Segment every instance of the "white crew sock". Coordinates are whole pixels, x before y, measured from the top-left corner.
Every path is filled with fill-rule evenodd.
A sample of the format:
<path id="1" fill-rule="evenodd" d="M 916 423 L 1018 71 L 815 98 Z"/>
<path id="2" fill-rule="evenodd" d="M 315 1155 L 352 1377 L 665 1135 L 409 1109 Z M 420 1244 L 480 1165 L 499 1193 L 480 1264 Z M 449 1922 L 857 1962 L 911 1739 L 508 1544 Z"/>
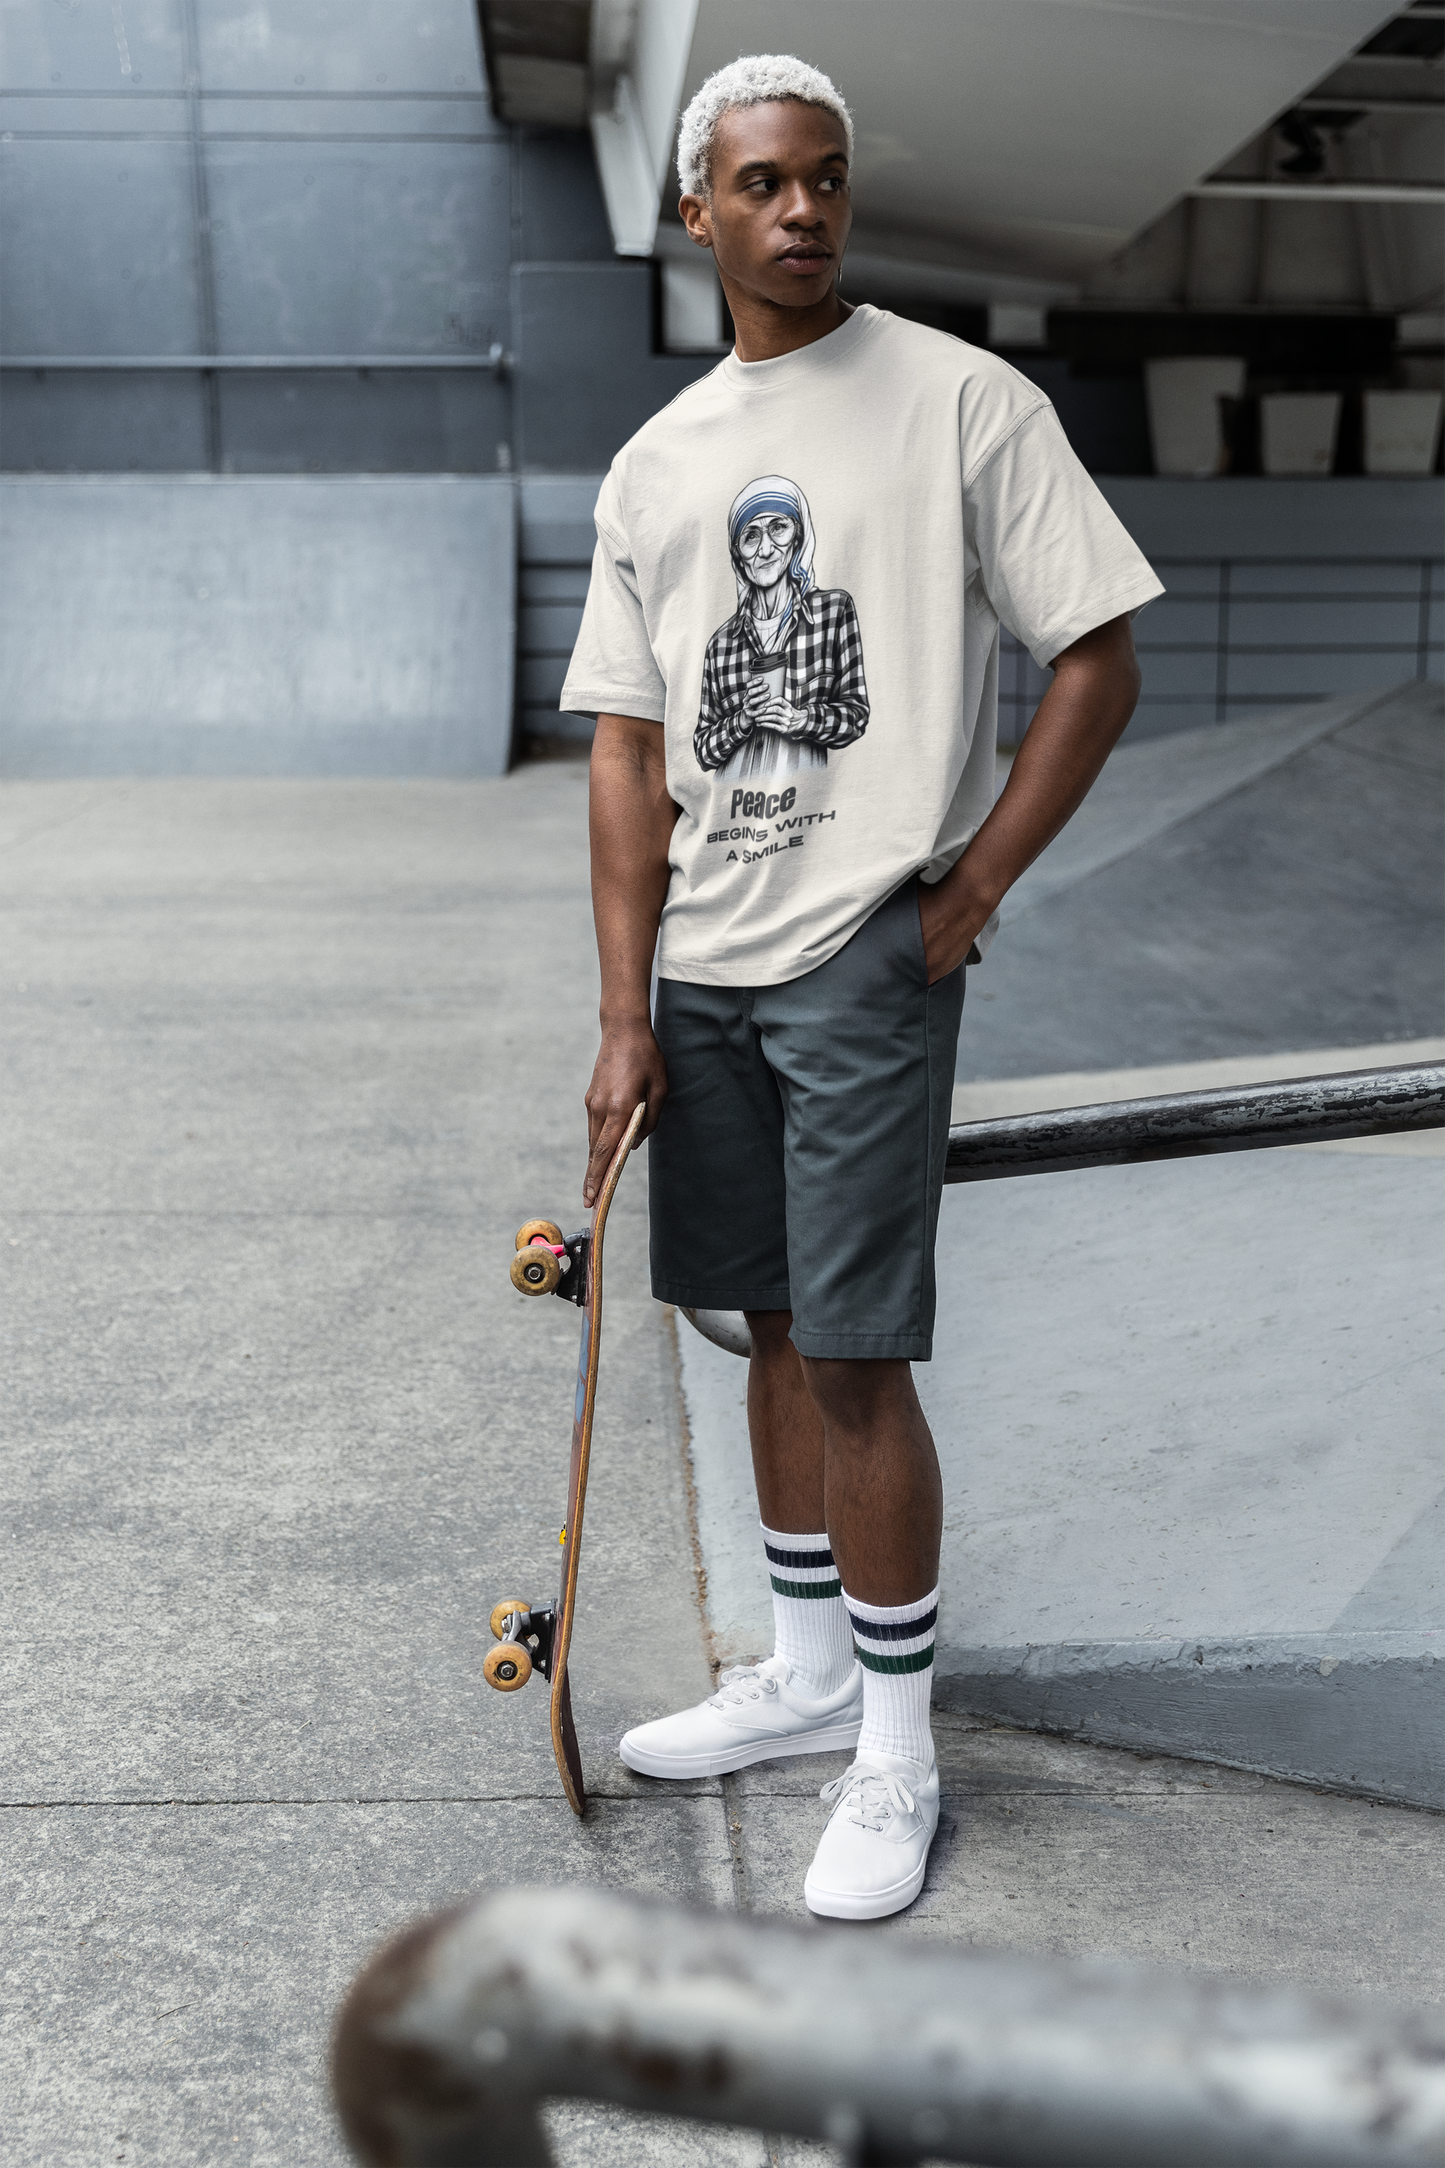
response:
<path id="1" fill-rule="evenodd" d="M 929 1718 L 938 1589 L 917 1602 L 893 1607 L 869 1605 L 844 1595 L 863 1675 L 864 1717 L 856 1752 L 906 1756 L 927 1769 L 935 1758 Z"/>
<path id="2" fill-rule="evenodd" d="M 792 1679 L 805 1696 L 823 1699 L 841 1690 L 854 1668 L 854 1649 L 840 1582 L 827 1534 L 798 1534 L 775 1531 L 761 1524 L 768 1559 L 775 1623 L 775 1653 L 787 1659 Z"/>

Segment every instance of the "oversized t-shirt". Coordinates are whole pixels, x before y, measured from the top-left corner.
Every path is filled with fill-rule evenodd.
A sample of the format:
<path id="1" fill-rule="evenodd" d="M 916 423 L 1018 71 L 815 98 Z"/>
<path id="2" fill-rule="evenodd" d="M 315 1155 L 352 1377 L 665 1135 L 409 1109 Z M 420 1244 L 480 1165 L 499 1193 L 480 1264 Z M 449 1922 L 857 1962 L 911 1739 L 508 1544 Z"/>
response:
<path id="1" fill-rule="evenodd" d="M 645 425 L 617 455 L 596 503 L 597 543 L 585 613 L 559 704 L 567 712 L 623 714 L 664 724 L 668 788 L 679 808 L 657 959 L 660 976 L 713 985 L 777 984 L 817 968 L 911 875 L 935 882 L 955 863 L 989 812 L 994 796 L 1000 622 L 1045 666 L 1085 632 L 1150 600 L 1162 586 L 1072 452 L 1047 397 L 995 355 L 864 305 L 831 335 L 783 357 L 745 365 L 732 355 Z"/>

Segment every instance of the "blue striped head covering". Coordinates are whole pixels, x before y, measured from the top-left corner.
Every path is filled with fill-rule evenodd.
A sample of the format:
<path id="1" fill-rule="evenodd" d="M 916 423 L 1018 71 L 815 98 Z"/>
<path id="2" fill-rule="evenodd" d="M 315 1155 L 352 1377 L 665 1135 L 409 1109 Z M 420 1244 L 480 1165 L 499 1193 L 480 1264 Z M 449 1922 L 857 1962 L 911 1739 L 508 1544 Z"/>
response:
<path id="1" fill-rule="evenodd" d="M 785 477 L 770 474 L 751 481 L 735 498 L 728 517 L 729 549 L 735 575 L 740 606 L 750 607 L 753 590 L 737 545 L 746 526 L 756 518 L 776 514 L 786 515 L 798 523 L 799 534 L 786 575 L 792 588 L 785 615 L 790 614 L 794 599 L 806 594 L 814 584 L 813 559 L 815 538 L 808 501 L 799 487 Z"/>

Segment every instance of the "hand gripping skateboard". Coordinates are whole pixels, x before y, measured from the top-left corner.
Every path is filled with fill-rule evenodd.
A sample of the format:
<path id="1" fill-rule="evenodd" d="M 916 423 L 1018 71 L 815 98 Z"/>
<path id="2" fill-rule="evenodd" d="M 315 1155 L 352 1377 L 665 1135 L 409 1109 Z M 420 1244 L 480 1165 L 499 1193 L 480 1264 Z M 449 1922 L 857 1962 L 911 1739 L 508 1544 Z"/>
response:
<path id="1" fill-rule="evenodd" d="M 535 1669 L 551 1682 L 551 1739 L 562 1786 L 576 1815 L 584 1814 L 585 1788 L 572 1711 L 568 1670 L 600 1353 L 603 1237 L 611 1201 L 645 1115 L 645 1105 L 638 1105 L 609 1165 L 586 1231 L 565 1240 L 555 1223 L 533 1219 L 518 1230 L 510 1274 L 514 1286 L 527 1295 L 553 1294 L 578 1304 L 583 1311 L 574 1413 L 566 1521 L 558 1537 L 563 1552 L 561 1589 L 555 1604 L 543 1607 L 509 1599 L 494 1606 L 489 1623 L 497 1643 L 484 1659 L 483 1675 L 496 1690 L 512 1693 L 525 1685 Z"/>

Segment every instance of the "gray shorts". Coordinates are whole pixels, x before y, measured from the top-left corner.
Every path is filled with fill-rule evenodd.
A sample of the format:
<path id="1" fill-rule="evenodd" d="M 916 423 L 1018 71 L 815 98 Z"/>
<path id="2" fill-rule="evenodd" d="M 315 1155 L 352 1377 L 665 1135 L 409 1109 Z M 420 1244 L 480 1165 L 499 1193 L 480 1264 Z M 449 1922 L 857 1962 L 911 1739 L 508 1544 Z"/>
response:
<path id="1" fill-rule="evenodd" d="M 964 966 L 929 988 L 914 879 L 892 894 L 830 961 L 796 980 L 761 987 L 717 988 L 664 978 L 658 983 L 654 1026 L 669 1074 L 669 1095 L 650 1145 L 651 1270 L 654 1296 L 685 1307 L 793 1311 L 792 1341 L 811 1357 L 930 1359 L 935 1306 L 934 1249 L 965 982 Z"/>

